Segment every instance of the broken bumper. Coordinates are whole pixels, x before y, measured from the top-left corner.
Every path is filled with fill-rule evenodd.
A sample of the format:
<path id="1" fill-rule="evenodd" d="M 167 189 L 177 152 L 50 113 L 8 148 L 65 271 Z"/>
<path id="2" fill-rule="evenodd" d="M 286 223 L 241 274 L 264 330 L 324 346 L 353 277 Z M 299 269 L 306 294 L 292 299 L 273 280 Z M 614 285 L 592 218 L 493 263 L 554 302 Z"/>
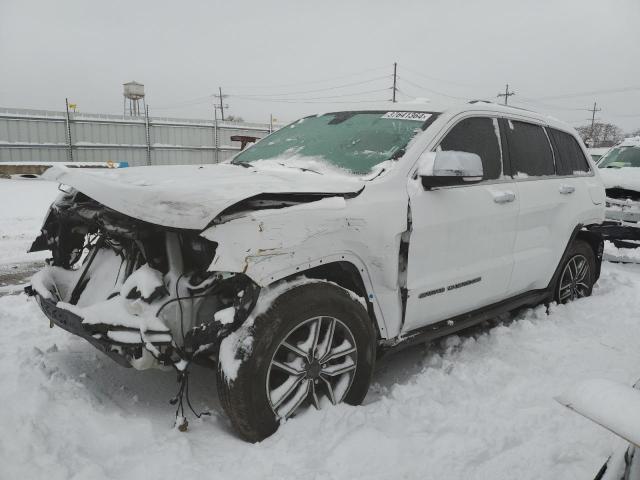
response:
<path id="1" fill-rule="evenodd" d="M 605 221 L 600 225 L 591 227 L 591 229 L 600 233 L 604 240 L 608 240 L 614 243 L 617 247 L 628 248 L 634 248 L 639 246 L 640 238 L 640 202 L 628 200 L 620 200 L 607 197 L 606 202 Z"/>
<path id="2" fill-rule="evenodd" d="M 30 296 L 34 296 L 42 311 L 51 322 L 51 326 L 55 325 L 86 340 L 95 347 L 120 365 L 126 367 L 131 367 L 132 359 L 141 357 L 143 353 L 142 339 L 139 343 L 125 343 L 109 338 L 109 333 L 114 331 L 99 325 L 84 325 L 82 317 L 65 309 L 57 307 L 57 302 L 43 297 L 30 286 L 26 286 L 25 291 Z M 152 342 L 155 347 L 162 347 L 170 344 L 170 340 L 159 342 Z M 117 332 L 133 332 L 133 329 L 121 329 Z"/>
<path id="3" fill-rule="evenodd" d="M 609 221 L 616 222 L 622 225 L 636 227 L 640 227 L 640 202 L 629 199 L 618 199 L 607 197 L 606 200 L 606 204 L 605 219 Z"/>

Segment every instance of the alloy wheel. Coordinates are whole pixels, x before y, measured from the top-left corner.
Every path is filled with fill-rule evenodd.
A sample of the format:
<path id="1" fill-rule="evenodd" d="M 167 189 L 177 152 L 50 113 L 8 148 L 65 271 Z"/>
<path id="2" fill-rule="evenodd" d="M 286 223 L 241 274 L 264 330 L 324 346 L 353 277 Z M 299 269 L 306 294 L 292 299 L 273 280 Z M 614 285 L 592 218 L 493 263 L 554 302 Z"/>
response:
<path id="1" fill-rule="evenodd" d="M 322 316 L 308 319 L 296 326 L 287 333 L 276 349 L 270 363 L 266 380 L 266 391 L 270 406 L 278 419 L 288 419 L 304 404 L 309 403 L 319 410 L 321 397 L 326 397 L 333 405 L 343 401 L 353 381 L 357 365 L 357 349 L 353 334 L 343 322 L 333 317 Z"/>
<path id="2" fill-rule="evenodd" d="M 559 283 L 558 298 L 559 302 L 563 303 L 587 296 L 590 288 L 588 282 L 590 278 L 590 270 L 589 263 L 585 256 L 581 255 L 575 255 L 569 259 L 562 272 Z"/>

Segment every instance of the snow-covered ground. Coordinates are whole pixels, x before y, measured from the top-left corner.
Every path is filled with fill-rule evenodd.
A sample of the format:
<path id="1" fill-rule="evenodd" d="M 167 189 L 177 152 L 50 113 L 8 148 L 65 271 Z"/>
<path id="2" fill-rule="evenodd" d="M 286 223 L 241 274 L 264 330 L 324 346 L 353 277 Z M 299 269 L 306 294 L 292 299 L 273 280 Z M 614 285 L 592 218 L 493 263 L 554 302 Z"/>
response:
<path id="1" fill-rule="evenodd" d="M 27 254 L 27 250 L 39 232 L 41 226 L 48 207 L 59 192 L 55 183 L 36 180 L 18 180 L 0 179 L 0 265 L 13 264 L 41 260 L 47 257 L 46 252 Z"/>
<path id="2" fill-rule="evenodd" d="M 141 372 L 120 367 L 84 341 L 57 328 L 51 329 L 35 304 L 22 295 L 0 297 L 0 479 L 97 479 L 195 478 L 238 479 L 274 478 L 471 479 L 591 479 L 609 454 L 622 443 L 611 434 L 553 401 L 574 383 L 589 378 L 605 378 L 631 385 L 640 375 L 640 265 L 606 264 L 593 296 L 565 306 L 553 306 L 548 316 L 543 307 L 521 313 L 516 317 L 431 344 L 402 351 L 378 363 L 372 390 L 361 407 L 342 406 L 307 411 L 287 423 L 273 436 L 254 446 L 236 438 L 217 401 L 214 372 L 201 368 L 193 369 L 190 384 L 195 409 L 210 409 L 212 417 L 190 418 L 190 430 L 184 434 L 172 428 L 174 407 L 167 403 L 177 390 L 175 374 L 156 371 Z M 31 209 L 7 207 L 4 181 L 0 181 L 0 228 L 5 236 L 6 226 L 11 225 L 10 235 L 25 245 L 31 241 L 50 199 Z M 20 193 L 20 198 L 55 196 L 55 188 L 44 183 L 20 181 L 30 193 Z"/>

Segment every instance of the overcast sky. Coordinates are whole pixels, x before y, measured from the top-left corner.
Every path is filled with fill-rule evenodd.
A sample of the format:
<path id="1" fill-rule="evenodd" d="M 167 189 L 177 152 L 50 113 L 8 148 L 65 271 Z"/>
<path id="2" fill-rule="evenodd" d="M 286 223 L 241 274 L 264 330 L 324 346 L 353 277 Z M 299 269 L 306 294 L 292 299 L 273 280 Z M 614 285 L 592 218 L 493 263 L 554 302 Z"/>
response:
<path id="1" fill-rule="evenodd" d="M 617 124 L 627 131 L 640 127 L 640 0 L 514 0 L 332 1 L 228 1 L 0 0 L 0 106 L 63 110 L 66 96 L 83 112 L 122 113 L 122 83 L 132 80 L 144 83 L 151 115 L 208 118 L 213 116 L 210 97 L 221 86 L 231 113 L 250 121 L 267 121 L 271 112 L 280 122 L 318 111 L 349 108 L 364 100 L 390 100 L 392 64 L 397 60 L 399 98 L 427 97 L 439 103 L 452 97 L 494 99 L 507 82 L 516 93 L 509 103 L 552 114 L 576 126 L 585 123 L 594 100 L 603 109 L 597 117 Z"/>

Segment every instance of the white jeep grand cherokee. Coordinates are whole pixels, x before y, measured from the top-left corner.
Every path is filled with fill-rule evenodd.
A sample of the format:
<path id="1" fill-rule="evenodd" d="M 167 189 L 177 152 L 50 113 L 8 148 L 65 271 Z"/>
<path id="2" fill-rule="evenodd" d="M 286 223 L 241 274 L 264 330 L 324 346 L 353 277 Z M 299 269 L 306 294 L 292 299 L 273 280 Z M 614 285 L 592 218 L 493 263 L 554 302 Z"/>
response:
<path id="1" fill-rule="evenodd" d="M 32 250 L 52 250 L 52 258 L 28 288 L 52 323 L 83 337 L 122 365 L 139 368 L 160 367 L 175 369 L 184 383 L 191 362 L 216 366 L 221 402 L 240 436 L 253 442 L 264 438 L 303 407 L 343 402 L 360 404 L 367 392 L 377 356 L 393 348 L 445 335 L 507 311 L 554 300 L 562 302 L 589 295 L 601 269 L 602 239 L 588 227 L 604 220 L 604 188 L 573 128 L 532 112 L 477 101 L 458 108 L 442 109 L 397 104 L 371 109 L 309 116 L 273 133 L 225 164 L 134 168 L 102 173 L 52 167 L 46 176 L 61 183 L 63 192 L 52 206 Z"/>

